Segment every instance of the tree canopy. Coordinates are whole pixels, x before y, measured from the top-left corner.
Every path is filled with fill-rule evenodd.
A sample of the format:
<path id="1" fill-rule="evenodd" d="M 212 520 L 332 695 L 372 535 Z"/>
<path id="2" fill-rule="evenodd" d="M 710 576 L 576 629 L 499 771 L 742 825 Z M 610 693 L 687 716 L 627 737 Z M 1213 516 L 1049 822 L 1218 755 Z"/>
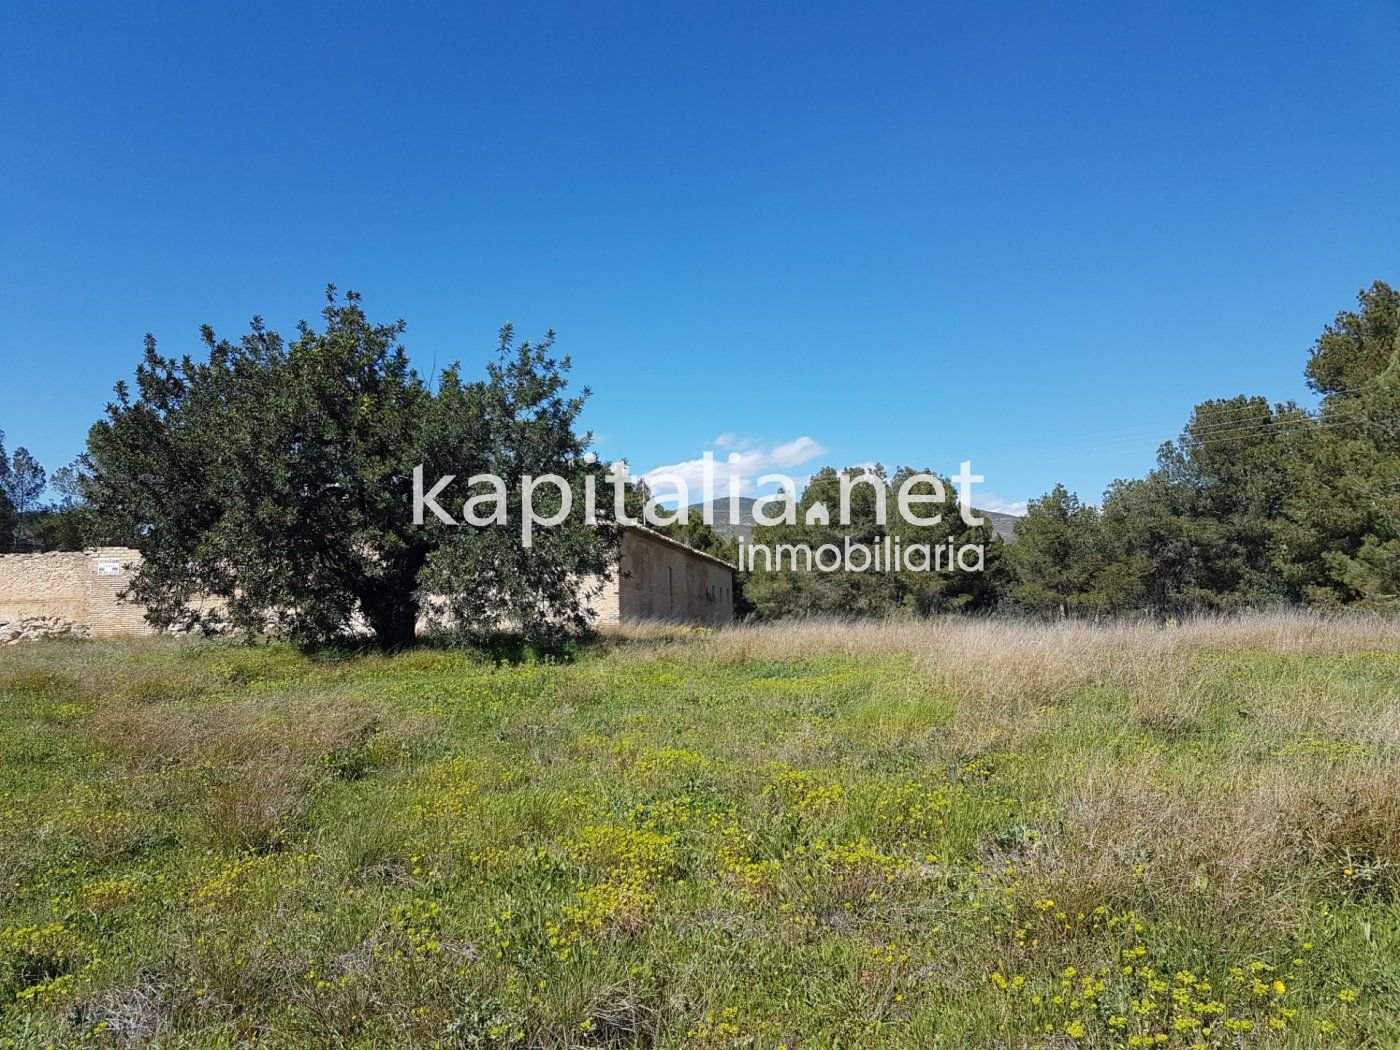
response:
<path id="1" fill-rule="evenodd" d="M 589 437 L 575 430 L 586 393 L 565 397 L 569 360 L 551 357 L 552 334 L 539 344 L 517 343 L 508 325 L 503 331 L 485 380 L 466 382 L 454 364 L 431 387 L 412 369 L 400 340 L 405 323 L 371 323 L 356 293 L 340 296 L 330 287 L 319 330 L 304 322 L 290 342 L 257 319 L 236 343 L 203 328 L 203 355 L 166 358 L 149 336 L 133 389 L 118 383 L 115 400 L 90 433 L 87 496 L 95 512 L 142 551 L 144 560 L 130 590 L 159 625 L 225 619 L 241 629 L 273 629 L 306 644 L 333 641 L 361 625 L 385 648 L 408 644 L 430 594 L 438 620 L 467 631 L 510 626 L 530 632 L 579 625 L 587 597 L 570 581 L 607 571 L 616 537 L 611 529 L 567 522 L 524 553 L 511 525 L 471 526 L 412 521 L 415 467 L 426 477 L 496 473 L 508 483 L 507 502 L 518 513 L 523 475 L 558 474 L 573 486 L 598 468 L 584 460 Z"/>
<path id="2" fill-rule="evenodd" d="M 30 522 L 37 509 L 47 486 L 47 475 L 40 463 L 25 447 L 18 447 L 12 455 L 7 456 L 4 447 L 4 433 L 0 430 L 0 548 L 32 546 Z"/>
<path id="3" fill-rule="evenodd" d="M 928 480 L 913 480 L 918 476 L 935 474 L 900 466 L 892 476 L 879 464 L 872 467 L 824 468 L 811 477 L 797 502 L 794 522 L 755 527 L 752 540 L 775 554 L 783 547 L 804 547 L 813 551 L 828 544 L 844 550 L 846 543 L 871 551 L 887 538 L 905 550 L 918 546 L 956 548 L 966 545 L 982 545 L 986 561 L 982 571 L 963 571 L 951 565 L 891 569 L 824 572 L 792 567 L 790 559 L 779 568 L 775 561 L 757 564 L 744 582 L 744 595 L 761 616 L 774 617 L 791 614 L 882 615 L 898 612 L 921 615 L 937 612 L 983 610 L 994 606 L 1000 581 L 1000 544 L 989 525 L 969 526 L 960 518 L 954 486 L 940 477 L 941 495 Z M 928 501 L 918 504 L 918 516 L 928 521 L 940 515 L 938 524 L 927 525 L 905 520 L 896 510 L 897 492 L 908 479 L 911 493 Z M 840 524 L 843 478 L 847 489 L 849 523 Z M 880 520 L 877 480 L 887 493 L 884 521 Z M 818 503 L 827 511 L 826 520 L 811 513 Z M 854 563 L 865 564 L 864 554 Z"/>
<path id="4" fill-rule="evenodd" d="M 408 643 L 422 614 L 452 630 L 475 632 L 508 625 L 534 635 L 583 627 L 590 598 L 579 586 L 610 571 L 618 535 L 603 465 L 593 462 L 577 421 L 589 391 L 569 393 L 569 360 L 553 357 L 553 334 L 532 345 L 504 327 L 483 378 L 468 381 L 455 363 L 427 384 L 408 364 L 401 323 L 372 323 L 357 296 L 329 291 L 318 329 L 303 323 L 289 342 L 258 320 L 234 343 L 204 328 L 201 354 L 163 357 L 150 337 L 132 387 L 122 384 L 80 459 L 49 476 L 24 447 L 7 456 L 0 432 L 0 547 L 30 550 L 125 542 L 146 557 L 131 590 L 157 624 L 231 624 L 317 643 L 366 629 L 386 647 Z M 736 608 L 759 615 L 932 613 L 1009 607 L 1047 616 L 1172 615 L 1273 604 L 1400 606 L 1400 292 L 1378 280 L 1324 327 L 1308 352 L 1303 375 L 1321 400 L 1316 410 L 1246 394 L 1201 402 L 1144 477 L 1114 481 L 1096 506 L 1059 485 L 1031 504 L 1009 545 L 962 521 L 946 478 L 936 527 L 877 515 L 873 475 L 893 494 L 917 472 L 823 468 L 805 486 L 791 522 L 755 526 L 752 540 L 766 546 L 874 548 L 885 541 L 985 549 L 980 572 L 953 568 L 826 572 L 751 564 L 737 581 Z M 576 514 L 521 543 L 527 479 L 557 475 L 576 509 L 589 478 L 599 487 L 594 526 Z M 736 563 L 740 551 L 692 510 L 661 530 L 696 548 Z M 415 467 L 426 480 L 452 476 L 439 495 L 453 513 L 413 523 Z M 459 518 L 484 495 L 469 479 L 489 473 L 506 482 L 492 503 L 502 520 L 467 526 Z M 848 486 L 852 515 L 847 526 L 810 513 L 818 504 L 835 509 Z M 636 518 L 651 495 L 643 482 L 625 485 L 625 513 Z M 544 485 L 531 496 L 547 518 L 565 493 Z M 933 498 L 933 485 L 921 480 L 914 491 Z"/>
<path id="5" fill-rule="evenodd" d="M 1142 479 L 1116 482 L 1105 495 L 1102 511 L 1081 508 L 1073 495 L 1057 487 L 1020 522 L 1009 560 L 1016 576 L 1011 594 L 1028 609 L 1069 611 L 1111 608 L 1143 608 L 1162 614 L 1282 603 L 1400 605 L 1400 292 L 1379 281 L 1358 294 L 1358 309 L 1342 311 L 1313 344 L 1305 370 L 1307 381 L 1322 397 L 1317 412 L 1246 395 L 1197 404 L 1180 437 L 1160 448 L 1156 468 Z"/>

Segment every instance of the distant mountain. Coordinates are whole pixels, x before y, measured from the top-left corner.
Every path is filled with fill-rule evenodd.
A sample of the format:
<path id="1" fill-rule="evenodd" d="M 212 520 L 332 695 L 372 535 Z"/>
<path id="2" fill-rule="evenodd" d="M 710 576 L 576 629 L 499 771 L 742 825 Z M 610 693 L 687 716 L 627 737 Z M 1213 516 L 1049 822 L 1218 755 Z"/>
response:
<path id="1" fill-rule="evenodd" d="M 1015 539 L 1014 528 L 1019 516 L 1006 513 L 979 509 L 978 514 L 988 519 L 994 531 L 1003 541 L 1010 542 Z"/>
<path id="2" fill-rule="evenodd" d="M 751 537 L 754 524 L 753 509 L 756 500 L 748 497 L 738 497 L 738 515 L 734 520 L 730 521 L 730 504 L 728 498 L 722 498 L 712 501 L 713 513 L 713 526 L 716 532 L 725 539 L 736 538 L 747 540 Z M 690 505 L 690 510 L 703 511 L 705 504 L 701 501 Z"/>
<path id="3" fill-rule="evenodd" d="M 730 505 L 727 497 L 713 501 L 713 526 L 716 532 L 727 539 L 736 537 L 745 540 L 750 540 L 755 523 L 753 509 L 756 499 L 741 496 L 738 501 L 738 515 L 734 520 L 730 520 Z M 1019 520 L 1017 516 L 1002 512 L 979 510 L 978 514 L 988 519 L 997 535 L 1007 542 L 1013 541 L 1015 523 Z M 690 510 L 703 511 L 703 501 L 690 505 Z"/>

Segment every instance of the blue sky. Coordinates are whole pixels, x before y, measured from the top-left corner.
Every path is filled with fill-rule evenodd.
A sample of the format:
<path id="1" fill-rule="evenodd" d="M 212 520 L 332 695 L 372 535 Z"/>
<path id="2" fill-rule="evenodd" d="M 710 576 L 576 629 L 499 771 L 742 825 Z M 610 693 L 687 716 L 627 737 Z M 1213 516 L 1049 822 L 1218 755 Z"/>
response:
<path id="1" fill-rule="evenodd" d="M 0 427 L 53 468 L 70 459 L 150 330 L 167 352 L 196 351 L 202 321 L 233 337 L 256 312 L 284 331 L 318 311 L 326 281 L 363 291 L 371 314 L 408 320 L 407 346 L 422 371 L 459 357 L 476 374 L 506 319 L 528 336 L 552 326 L 594 395 L 586 415 L 602 455 L 651 469 L 725 447 L 802 474 L 823 463 L 900 462 L 950 472 L 970 457 L 995 503 L 1013 504 L 1063 481 L 1093 500 L 1114 477 L 1140 475 L 1198 400 L 1244 392 L 1307 399 L 1300 369 L 1321 326 L 1373 279 L 1400 280 L 1400 3 L 878 5 L 614 4 L 409 5 L 115 5 L 8 2 L 0 10 Z"/>

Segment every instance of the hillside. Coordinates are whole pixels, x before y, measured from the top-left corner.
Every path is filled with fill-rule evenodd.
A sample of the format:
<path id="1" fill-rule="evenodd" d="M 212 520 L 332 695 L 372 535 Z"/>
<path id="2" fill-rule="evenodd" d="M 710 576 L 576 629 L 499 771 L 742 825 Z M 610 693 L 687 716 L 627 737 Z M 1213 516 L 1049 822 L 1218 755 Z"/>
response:
<path id="1" fill-rule="evenodd" d="M 725 499 L 713 501 L 714 529 L 726 539 L 736 537 L 746 540 L 751 538 L 754 526 L 753 507 L 757 500 L 742 496 L 739 500 L 739 514 L 731 520 L 729 500 Z M 1014 539 L 1014 528 L 1017 516 L 1000 512 L 981 510 L 977 513 L 989 519 L 996 534 L 1008 542 Z M 703 501 L 691 504 L 690 509 L 701 512 L 704 507 Z"/>
<path id="2" fill-rule="evenodd" d="M 712 500 L 713 514 L 713 528 L 725 539 L 736 538 L 747 540 L 751 537 L 754 525 L 753 510 L 756 500 L 748 497 L 739 497 L 739 514 L 731 518 L 730 503 L 727 499 Z M 703 512 L 705 504 L 702 500 L 690 505 L 692 511 Z"/>

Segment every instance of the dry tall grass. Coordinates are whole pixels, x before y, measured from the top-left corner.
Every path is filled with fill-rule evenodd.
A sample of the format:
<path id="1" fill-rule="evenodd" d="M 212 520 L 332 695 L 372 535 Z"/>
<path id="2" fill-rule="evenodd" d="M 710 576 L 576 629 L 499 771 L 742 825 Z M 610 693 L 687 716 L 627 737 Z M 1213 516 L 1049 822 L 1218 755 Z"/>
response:
<path id="1" fill-rule="evenodd" d="M 1282 613 L 1160 626 L 972 620 L 783 623 L 710 630 L 658 625 L 617 630 L 570 662 L 512 663 L 431 648 L 391 657 L 164 639 L 43 644 L 0 651 L 0 1020 L 0 1029 L 35 1033 L 24 1045 L 300 1046 L 757 1047 L 1281 1047 L 1400 1046 L 1400 621 Z"/>
<path id="2" fill-rule="evenodd" d="M 659 623 L 616 628 L 607 636 L 629 659 L 643 662 L 670 658 L 673 645 L 706 660 L 723 663 L 838 655 L 910 657 L 926 685 L 976 705 L 986 717 L 1016 715 L 1091 685 L 1123 689 L 1139 713 L 1155 712 L 1157 718 L 1187 720 L 1199 708 L 1201 679 L 1195 658 L 1212 654 L 1261 652 L 1303 657 L 1367 653 L 1400 654 L 1400 618 L 1361 614 L 1331 615 L 1301 611 L 1280 611 L 1236 617 L 1200 617 L 1166 625 L 1144 622 L 1099 624 L 1077 621 L 1049 623 L 1005 618 L 916 620 L 807 619 L 764 624 L 739 624 L 720 630 L 694 629 Z M 1345 692 L 1304 688 L 1285 695 L 1260 695 L 1260 716 L 1353 719 L 1358 712 L 1345 706 Z M 1394 742 L 1400 732 L 1400 700 L 1366 716 L 1365 731 L 1376 741 Z"/>
<path id="3" fill-rule="evenodd" d="M 936 621 L 811 619 L 698 631 L 659 623 L 622 628 L 609 636 L 628 661 L 664 660 L 676 650 L 717 664 L 830 656 L 908 658 L 906 680 L 890 687 L 883 715 L 898 731 L 911 723 L 899 708 L 945 700 L 953 713 L 926 744 L 928 761 L 960 761 L 992 753 L 1023 753 L 1051 734 L 1063 749 L 1064 720 L 1083 719 L 1082 750 L 1065 756 L 1074 773 L 1054 790 L 1068 815 L 1061 847 L 1041 854 L 1037 864 L 1066 886 L 1061 895 L 1174 897 L 1206 882 L 1224 903 L 1268 891 L 1251 910 L 1253 921 L 1288 923 L 1291 912 L 1280 903 L 1307 896 L 1321 873 L 1353 860 L 1400 889 L 1400 770 L 1393 751 L 1400 741 L 1400 692 L 1381 697 L 1367 679 L 1342 670 L 1320 671 L 1319 658 L 1374 653 L 1400 661 L 1400 618 L 1283 611 L 1234 617 L 1202 617 L 1169 624 L 950 618 Z M 1301 739 L 1335 751 L 1338 760 L 1322 768 L 1257 763 L 1278 741 Z M 1210 764 L 1210 781 L 1181 773 L 1179 758 L 1207 739 L 1237 757 L 1222 770 Z M 1117 742 L 1125 731 L 1164 741 L 1162 748 L 1125 763 Z M 1133 875 L 1132 856 L 1139 853 L 1154 857 L 1151 885 Z M 1103 717 L 1084 714 L 1079 701 L 1093 690 L 1103 695 Z M 1263 656 L 1295 658 L 1296 675 L 1285 677 Z"/>
<path id="4" fill-rule="evenodd" d="M 1023 656 L 1034 664 L 1055 657 L 1076 662 L 1094 654 L 1131 652 L 1135 660 L 1149 654 L 1201 650 L 1253 648 L 1289 653 L 1400 652 L 1400 617 L 1361 613 L 1331 614 L 1301 610 L 1281 610 L 1237 616 L 1199 616 L 1179 622 L 1119 621 L 1100 623 L 1078 620 L 1047 622 L 1027 619 L 950 617 L 934 619 L 805 618 L 765 623 L 737 623 L 720 629 L 694 628 L 659 622 L 610 628 L 607 636 L 619 642 L 645 643 L 647 655 L 663 653 L 658 644 L 676 642 L 739 658 L 826 654 L 907 654 L 930 658 L 961 656 L 969 658 Z"/>

